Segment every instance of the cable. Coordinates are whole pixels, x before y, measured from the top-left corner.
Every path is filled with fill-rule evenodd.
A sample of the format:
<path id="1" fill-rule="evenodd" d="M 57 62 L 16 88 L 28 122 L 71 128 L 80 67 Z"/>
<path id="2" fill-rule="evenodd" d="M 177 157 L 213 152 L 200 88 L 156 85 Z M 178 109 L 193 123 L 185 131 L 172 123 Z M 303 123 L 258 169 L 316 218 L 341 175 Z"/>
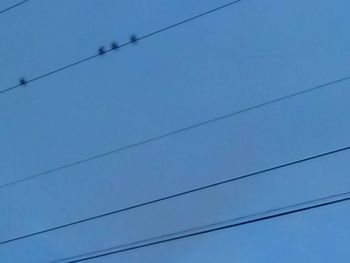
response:
<path id="1" fill-rule="evenodd" d="M 143 40 L 151 37 L 179 26 L 200 18 L 228 7 L 238 3 L 243 0 L 235 0 L 228 3 L 215 8 L 204 12 L 197 15 L 181 21 L 153 32 L 149 33 L 145 35 L 129 41 L 123 44 L 118 46 L 118 48 L 122 48 L 131 44 L 133 44 L 137 41 Z M 96 58 L 102 54 L 96 54 L 91 56 L 84 58 L 75 62 L 38 76 L 28 80 L 23 80 L 18 84 L 3 90 L 0 90 L 0 94 L 3 94 L 20 87 L 24 85 L 47 77 L 70 68 L 76 66 L 80 64 Z M 111 48 L 102 52 L 105 54 L 115 50 L 115 48 Z"/>
<path id="2" fill-rule="evenodd" d="M 16 237 L 6 240 L 0 242 L 0 245 L 2 245 L 24 239 L 32 237 L 53 231 L 61 229 L 90 221 L 117 214 L 127 211 L 157 203 L 183 196 L 215 187 L 229 183 L 245 179 L 259 175 L 265 173 L 277 170 L 287 167 L 317 159 L 321 158 L 338 153 L 350 150 L 350 146 L 341 148 L 331 151 L 309 157 L 286 163 L 271 167 L 266 169 L 232 178 L 207 185 L 185 191 L 175 194 L 148 201 L 105 213 L 91 217 L 75 221 L 58 226 L 39 231 L 29 234 Z"/>
<path id="3" fill-rule="evenodd" d="M 210 228 L 231 224 L 237 222 L 254 218 L 268 215 L 272 213 L 276 213 L 291 209 L 322 202 L 337 198 L 345 197 L 350 194 L 350 192 L 346 192 L 317 199 L 279 208 L 269 210 L 262 212 L 240 217 L 215 223 L 210 224 L 203 226 L 188 229 L 181 231 L 163 235 L 142 240 L 125 244 L 118 245 L 107 248 L 94 251 L 64 258 L 56 260 L 48 262 L 50 263 L 56 263 L 67 262 L 65 261 L 80 259 L 80 258 L 94 255 L 117 250 L 124 248 L 140 245 L 145 243 L 149 243 L 164 239 L 186 234 L 188 233 L 200 231 Z"/>
<path id="4" fill-rule="evenodd" d="M 0 14 L 2 14 L 21 5 L 22 5 L 29 1 L 30 0 L 25 0 L 23 1 L 22 1 L 18 3 L 4 9 L 0 11 Z"/>
<path id="5" fill-rule="evenodd" d="M 102 153 L 73 162 L 65 164 L 61 166 L 54 168 L 41 172 L 19 179 L 6 183 L 0 185 L 0 189 L 21 183 L 38 178 L 42 176 L 46 175 L 66 169 L 72 167 L 101 158 L 127 150 L 141 146 L 146 144 L 173 136 L 181 133 L 217 122 L 222 120 L 230 118 L 237 115 L 263 107 L 301 95 L 318 90 L 319 89 L 339 83 L 350 79 L 350 75 L 346 77 L 329 82 L 297 92 L 284 96 L 258 104 L 233 112 L 223 115 L 201 122 L 179 129 L 175 130 L 153 137 L 131 144 Z"/>
<path id="6" fill-rule="evenodd" d="M 143 248 L 166 243 L 174 241 L 202 235 L 225 230 L 241 226 L 260 222 L 307 211 L 350 201 L 350 192 L 344 193 L 322 198 L 309 201 L 290 206 L 280 208 L 252 215 L 253 216 L 244 217 L 232 220 L 230 224 L 221 226 L 214 226 L 222 224 L 222 223 L 213 224 L 197 228 L 190 229 L 182 232 L 196 231 L 193 233 L 178 235 L 182 233 L 179 232 L 145 240 L 115 247 L 116 250 L 82 258 L 70 260 L 74 257 L 57 260 L 52 262 L 61 262 L 68 259 L 67 263 L 73 263 L 85 261 L 117 254 L 125 252 Z M 86 254 L 99 253 L 99 251 L 95 251 Z M 210 229 L 201 230 L 201 229 L 211 227 Z M 307 204 L 311 204 L 313 205 L 304 206 Z M 338 196 L 338 199 L 333 199 Z M 168 236 L 168 238 L 163 238 Z"/>

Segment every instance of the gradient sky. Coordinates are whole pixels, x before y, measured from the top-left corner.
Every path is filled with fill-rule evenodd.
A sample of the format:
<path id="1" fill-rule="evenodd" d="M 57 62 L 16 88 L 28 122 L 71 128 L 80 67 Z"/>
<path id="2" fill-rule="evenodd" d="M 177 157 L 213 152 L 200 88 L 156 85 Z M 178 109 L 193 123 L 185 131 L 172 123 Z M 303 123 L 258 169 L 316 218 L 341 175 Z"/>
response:
<path id="1" fill-rule="evenodd" d="M 239 4 L 122 49 L 0 96 L 0 185 L 71 162 L 88 157 L 285 95 L 350 75 L 350 2 L 345 0 L 242 0 Z M 26 182 L 0 189 L 0 241 L 193 188 L 350 145 L 349 98 L 348 81 L 227 119 L 164 139 Z M 0 261 L 6 263 L 42 263 L 191 228 L 227 220 L 350 190 L 350 151 L 268 173 L 249 179 L 65 229 L 0 246 Z M 100 45 L 108 45 L 114 40 L 124 43 L 133 32 L 140 36 L 225 3 L 228 0 L 59 0 L 32 0 L 27 3 L 0 16 L 0 88 L 4 89 L 18 83 L 20 76 L 31 78 L 95 53 Z M 273 220 L 88 261 L 93 263 L 120 262 L 137 263 L 174 262 L 305 263 L 348 263 L 350 259 L 350 202 Z M 0 9 L 15 4 L 15 0 L 1 0 Z"/>

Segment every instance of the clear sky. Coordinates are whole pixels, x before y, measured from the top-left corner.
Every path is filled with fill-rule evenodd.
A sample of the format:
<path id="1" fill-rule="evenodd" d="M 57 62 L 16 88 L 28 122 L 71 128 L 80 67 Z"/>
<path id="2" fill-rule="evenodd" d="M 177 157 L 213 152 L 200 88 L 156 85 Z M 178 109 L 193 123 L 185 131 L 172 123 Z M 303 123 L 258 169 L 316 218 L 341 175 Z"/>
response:
<path id="1" fill-rule="evenodd" d="M 0 96 L 0 185 L 8 182 L 231 112 L 350 75 L 350 3 L 346 0 L 242 0 L 239 4 L 122 49 Z M 94 161 L 19 184 L 0 189 L 0 241 L 189 189 L 350 145 L 349 98 L 348 81 L 243 114 Z M 202 192 L 0 246 L 0 263 L 42 263 L 191 228 L 227 220 L 350 190 L 350 151 L 283 169 Z M 95 53 L 102 44 L 108 46 L 112 41 L 127 42 L 130 34 L 143 35 L 225 3 L 228 0 L 59 0 L 32 0 L 22 6 L 0 15 L 0 88 L 4 89 L 18 83 L 19 77 L 31 78 Z M 305 263 L 348 263 L 350 259 L 350 202 L 326 208 L 133 251 L 89 261 L 93 263 L 120 262 L 137 263 L 174 262 Z M 14 4 L 16 0 L 1 0 L 0 10 Z"/>

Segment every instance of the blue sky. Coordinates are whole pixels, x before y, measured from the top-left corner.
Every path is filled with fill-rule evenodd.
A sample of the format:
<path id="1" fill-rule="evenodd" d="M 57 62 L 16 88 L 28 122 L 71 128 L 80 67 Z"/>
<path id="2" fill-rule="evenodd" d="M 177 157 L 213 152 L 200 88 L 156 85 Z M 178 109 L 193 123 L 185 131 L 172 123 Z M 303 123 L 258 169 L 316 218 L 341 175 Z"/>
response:
<path id="1" fill-rule="evenodd" d="M 183 127 L 349 75 L 350 37 L 348 13 L 350 5 L 346 0 L 281 1 L 273 0 L 243 0 L 239 4 L 94 60 L 20 88 L 0 96 L 0 152 L 1 184 Z M 228 119 L 27 182 L 0 189 L 0 240 L 36 231 L 240 175 L 350 145 L 349 102 L 348 81 L 336 85 Z M 43 235 L 0 246 L 0 262 L 49 262 L 62 258 L 263 211 L 350 190 L 349 163 L 350 152 L 346 152 L 188 196 Z M 184 1 L 147 0 L 55 1 L 34 0 L 0 16 L 0 85 L 2 90 L 17 83 L 21 76 L 31 78 L 95 53 L 100 45 L 109 45 L 111 41 L 126 42 L 130 34 L 143 35 L 227 2 L 223 0 Z M 322 209 L 243 227 L 94 260 L 89 262 L 259 262 L 348 262 L 350 239 L 350 203 Z M 0 10 L 12 4 L 13 0 L 0 2 Z"/>

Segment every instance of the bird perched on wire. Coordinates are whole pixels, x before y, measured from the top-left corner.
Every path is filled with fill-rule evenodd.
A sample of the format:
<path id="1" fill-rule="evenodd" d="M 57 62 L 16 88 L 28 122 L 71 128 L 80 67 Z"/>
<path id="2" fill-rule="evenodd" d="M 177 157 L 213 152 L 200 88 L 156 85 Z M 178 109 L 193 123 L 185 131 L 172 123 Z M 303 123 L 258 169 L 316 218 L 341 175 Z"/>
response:
<path id="1" fill-rule="evenodd" d="M 130 37 L 130 43 L 136 44 L 138 41 L 138 39 L 136 35 L 134 34 L 133 33 Z"/>
<path id="2" fill-rule="evenodd" d="M 20 78 L 19 80 L 19 84 L 22 86 L 26 85 L 27 83 L 26 79 L 24 78 Z"/>
<path id="3" fill-rule="evenodd" d="M 106 51 L 104 47 L 105 46 L 101 46 L 98 50 L 99 55 L 104 55 L 102 54 L 106 53 Z"/>
<path id="4" fill-rule="evenodd" d="M 111 43 L 111 49 L 114 50 L 118 49 L 119 47 L 118 43 L 114 41 L 114 42 Z"/>

